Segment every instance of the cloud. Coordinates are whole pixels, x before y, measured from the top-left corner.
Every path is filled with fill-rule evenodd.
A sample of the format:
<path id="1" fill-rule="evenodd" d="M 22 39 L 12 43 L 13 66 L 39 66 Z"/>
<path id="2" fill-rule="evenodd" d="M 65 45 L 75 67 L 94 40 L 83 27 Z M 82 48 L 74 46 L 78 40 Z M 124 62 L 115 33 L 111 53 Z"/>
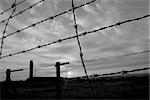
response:
<path id="1" fill-rule="evenodd" d="M 80 19 L 77 15 L 76 17 L 76 21 L 77 25 L 83 28 L 85 28 L 89 26 L 90 24 L 88 21 L 87 17 L 80 17 Z M 73 14 L 65 14 L 64 17 L 68 18 L 73 22 L 70 24 L 73 28 L 74 22 Z"/>
<path id="2" fill-rule="evenodd" d="M 64 53 L 62 54 L 69 54 L 75 51 L 76 51 L 76 46 L 74 45 L 64 46 L 66 45 L 62 45 L 59 47 L 54 48 L 50 51 L 53 53 L 58 54 Z"/>
<path id="3" fill-rule="evenodd" d="M 39 1 L 42 1 L 40 0 L 28 0 L 28 2 L 32 5 L 38 3 L 39 4 L 35 7 L 43 6 L 41 5 L 44 3 Z M 37 2 L 40 2 L 41 3 L 39 3 Z"/>
<path id="4" fill-rule="evenodd" d="M 94 15 L 97 15 L 97 13 L 93 7 L 88 5 L 84 5 L 86 6 L 83 6 L 83 8 L 85 11 L 90 13 Z"/>

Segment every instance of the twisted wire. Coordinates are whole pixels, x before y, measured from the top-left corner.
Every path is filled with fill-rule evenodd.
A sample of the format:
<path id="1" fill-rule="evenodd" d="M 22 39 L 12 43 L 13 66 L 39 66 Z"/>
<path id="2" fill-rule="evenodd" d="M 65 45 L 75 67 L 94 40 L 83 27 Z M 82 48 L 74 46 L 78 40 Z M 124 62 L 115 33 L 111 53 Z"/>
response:
<path id="1" fill-rule="evenodd" d="M 3 33 L 2 34 L 1 46 L 0 51 L 0 59 L 1 57 L 3 48 L 4 40 L 4 36 L 6 32 L 8 25 L 9 22 L 12 16 L 16 10 L 16 0 L 15 0 L 13 5 L 11 6 L 14 7 L 14 8 L 6 23 L 4 29 Z"/>
<path id="2" fill-rule="evenodd" d="M 28 10 L 33 8 L 35 6 L 42 2 L 44 2 L 44 0 L 41 0 L 36 3 L 30 6 L 16 14 L 14 14 L 11 18 L 11 19 L 23 13 Z M 5 19 L 1 21 L 0 20 L 0 24 L 3 23 L 9 19 Z"/>
<path id="3" fill-rule="evenodd" d="M 125 72 L 129 73 L 134 72 L 146 70 L 149 70 L 150 68 L 150 67 L 147 67 L 139 69 L 128 70 L 130 71 L 125 71 Z M 124 71 L 119 71 L 120 72 L 108 73 L 107 73 L 99 75 L 97 76 L 104 76 L 111 75 L 120 74 Z"/>
<path id="4" fill-rule="evenodd" d="M 81 36 L 86 36 L 86 35 L 94 33 L 99 31 L 102 30 L 117 26 L 119 26 L 123 24 L 135 21 L 143 19 L 149 17 L 150 15 L 149 14 L 141 17 L 136 18 L 123 21 L 121 21 L 117 23 L 107 26 L 101 28 L 86 32 L 81 33 L 78 35 L 76 35 L 64 38 L 60 39 L 57 40 L 46 44 L 40 45 L 37 46 L 30 49 L 25 50 L 14 53 L 9 54 L 1 57 L 0 59 L 1 59 L 12 56 L 19 54 L 25 53 L 36 49 L 44 47 L 57 43 L 61 43 L 61 42 L 75 38 L 78 36 L 80 37 Z"/>
<path id="5" fill-rule="evenodd" d="M 73 10 L 72 8 L 70 9 L 60 13 L 53 16 L 51 16 L 47 18 L 42 20 L 35 23 L 33 23 L 33 24 L 23 28 L 11 33 L 3 37 L 5 38 L 15 34 L 18 33 L 22 32 L 22 31 L 27 29 L 31 27 L 33 27 L 39 24 L 51 19 L 51 20 L 57 17 L 67 13 Z M 93 0 L 89 2 L 87 2 L 79 6 L 75 7 L 74 8 L 74 9 L 78 9 L 84 6 L 92 3 L 96 1 L 97 0 Z M 0 23 L 1 23 L 1 22 L 0 21 Z"/>
<path id="6" fill-rule="evenodd" d="M 74 0 L 72 0 L 72 5 L 73 11 L 72 9 L 73 13 L 74 25 L 75 31 L 77 38 L 76 36 L 78 45 L 79 46 L 80 56 L 82 64 L 82 65 L 84 69 L 85 74 L 88 81 L 93 95 L 95 96 L 95 94 L 94 89 L 88 76 L 88 74 L 84 61 L 83 57 L 82 48 L 78 34 L 78 26 L 76 21 L 76 17 L 74 7 L 75 7 L 74 4 Z"/>
<path id="7" fill-rule="evenodd" d="M 13 4 L 12 6 L 8 8 L 2 12 L 0 14 L 1 15 L 5 13 L 13 8 L 14 8 Z M 15 6 L 17 6 L 26 1 L 24 0 L 21 1 L 15 4 Z"/>

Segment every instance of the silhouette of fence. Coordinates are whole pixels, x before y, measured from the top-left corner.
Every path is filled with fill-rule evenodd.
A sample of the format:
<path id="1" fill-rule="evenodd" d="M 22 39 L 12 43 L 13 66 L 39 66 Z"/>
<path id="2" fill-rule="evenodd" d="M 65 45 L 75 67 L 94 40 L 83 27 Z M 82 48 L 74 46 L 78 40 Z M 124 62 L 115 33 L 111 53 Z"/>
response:
<path id="1" fill-rule="evenodd" d="M 89 76 L 88 78 L 88 73 L 84 62 L 83 55 L 82 47 L 80 41 L 78 33 L 78 26 L 76 20 L 75 10 L 74 7 L 75 9 L 74 0 L 72 0 L 72 7 L 73 11 L 72 9 L 73 14 L 74 24 L 75 31 L 77 38 L 76 36 L 78 45 L 79 46 L 80 56 L 82 64 L 82 65 L 84 69 L 85 74 L 90 86 L 93 96 L 95 95 L 94 89 L 91 82 L 90 81 Z"/>
<path id="2" fill-rule="evenodd" d="M 38 4 L 45 1 L 46 0 L 41 0 L 25 9 L 14 15 L 13 15 L 15 11 L 17 6 L 25 1 L 26 0 L 24 0 L 20 2 L 16 3 L 16 0 L 15 1 L 15 2 L 11 7 L 0 13 L 0 15 L 1 15 L 13 8 L 13 11 L 9 17 L 10 18 L 5 19 L 1 21 L 0 22 L 1 23 L 2 23 L 6 22 L 2 36 L 2 38 L 0 38 L 1 42 L 1 48 L 0 55 L 0 59 L 3 59 L 7 57 L 13 56 L 24 53 L 35 50 L 36 49 L 42 48 L 56 43 L 60 43 L 64 41 L 72 39 L 77 38 L 77 42 L 79 47 L 81 61 L 84 69 L 85 74 L 91 88 L 93 94 L 94 96 L 94 90 L 92 85 L 88 76 L 89 76 L 87 71 L 83 57 L 83 53 L 81 44 L 80 43 L 79 37 L 87 35 L 93 33 L 110 28 L 122 25 L 123 24 L 131 22 L 140 20 L 145 18 L 150 17 L 150 15 L 149 14 L 139 17 L 131 19 L 123 20 L 125 21 L 120 21 L 114 24 L 98 28 L 98 29 L 93 30 L 85 32 L 79 34 L 78 31 L 78 26 L 76 20 L 75 10 L 80 8 L 86 5 L 88 5 L 98 0 L 93 0 L 80 5 L 81 6 L 75 6 L 74 1 L 75 0 L 72 0 L 72 8 L 63 12 L 60 13 L 53 16 L 51 16 L 47 18 L 32 24 L 33 25 L 30 25 L 21 29 L 19 29 L 16 31 L 9 34 L 5 35 L 7 27 L 9 24 L 9 20 L 12 19 L 17 16 L 25 12 L 30 9 L 31 9 Z M 2 56 L 3 47 L 4 41 L 4 39 L 10 36 L 14 35 L 23 31 L 27 29 L 35 26 L 48 20 L 50 20 L 55 19 L 55 18 L 67 13 L 72 11 L 73 15 L 74 22 L 74 26 L 76 35 L 75 35 L 68 37 L 60 39 L 57 40 L 46 44 L 39 45 L 29 49 L 13 53 L 11 53 L 7 55 Z M 144 70 L 148 70 L 150 68 L 144 68 L 142 69 L 137 69 L 129 71 L 125 71 L 128 72 L 132 72 Z M 120 72 L 115 73 L 103 74 L 104 75 L 110 75 L 122 73 L 122 71 Z"/>
<path id="3" fill-rule="evenodd" d="M 137 69 L 129 70 L 125 70 L 117 72 L 111 73 L 99 74 L 95 75 L 98 76 L 106 76 L 120 74 L 125 74 L 139 71 L 148 70 L 150 69 L 150 67 L 146 67 L 146 68 Z"/>

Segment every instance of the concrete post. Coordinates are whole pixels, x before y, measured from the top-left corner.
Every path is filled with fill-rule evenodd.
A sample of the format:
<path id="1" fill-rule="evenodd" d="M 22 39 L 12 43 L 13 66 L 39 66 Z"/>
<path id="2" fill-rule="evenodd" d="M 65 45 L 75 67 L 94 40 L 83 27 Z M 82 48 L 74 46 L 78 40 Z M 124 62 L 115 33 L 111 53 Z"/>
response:
<path id="1" fill-rule="evenodd" d="M 60 77 L 60 62 L 56 62 L 56 66 L 55 64 L 56 70 L 56 74 L 57 80 L 57 84 L 56 88 L 57 98 L 61 98 L 61 90 Z"/>
<path id="2" fill-rule="evenodd" d="M 29 78 L 32 78 L 33 76 L 33 62 L 34 61 L 30 60 L 30 69 Z"/>

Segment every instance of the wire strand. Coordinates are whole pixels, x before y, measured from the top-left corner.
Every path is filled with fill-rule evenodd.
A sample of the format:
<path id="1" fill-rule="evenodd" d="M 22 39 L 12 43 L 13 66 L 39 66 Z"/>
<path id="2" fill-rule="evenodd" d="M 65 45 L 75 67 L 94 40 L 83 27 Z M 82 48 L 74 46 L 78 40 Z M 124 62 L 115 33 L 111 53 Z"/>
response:
<path id="1" fill-rule="evenodd" d="M 53 19 L 57 17 L 67 13 L 73 10 L 72 8 L 68 10 L 60 13 L 53 16 L 51 16 L 45 19 L 32 24 L 33 25 L 30 25 L 21 29 L 18 30 L 3 37 L 6 38 L 12 35 L 22 32 L 22 31 L 27 29 L 31 27 L 33 27 L 48 20 Z M 84 6 L 92 3 L 96 1 L 97 0 L 93 0 L 89 2 L 87 2 L 79 6 L 75 7 L 74 8 L 74 9 L 78 9 Z"/>
<path id="2" fill-rule="evenodd" d="M 14 8 L 6 23 L 4 29 L 3 33 L 2 34 L 1 46 L 0 51 L 0 59 L 1 57 L 3 48 L 4 40 L 4 36 L 6 32 L 8 25 L 9 22 L 11 18 L 16 10 L 16 0 L 15 0 L 12 6 L 13 8 L 14 6 Z"/>
<path id="3" fill-rule="evenodd" d="M 5 13 L 13 8 L 14 8 L 14 6 L 10 6 L 12 7 L 8 8 L 2 12 L 0 14 L 1 15 Z M 27 0 L 23 0 L 19 2 L 14 5 L 17 6 L 26 1 Z"/>
<path id="4" fill-rule="evenodd" d="M 32 9 L 32 8 L 40 3 L 45 1 L 46 0 L 41 0 L 36 3 L 23 10 L 16 14 L 11 17 L 11 19 L 21 14 L 30 9 Z M 5 19 L 1 21 L 0 22 L 1 23 L 3 23 L 9 19 Z"/>
<path id="5" fill-rule="evenodd" d="M 135 21 L 149 17 L 150 15 L 146 15 L 141 17 L 136 18 L 123 21 L 117 23 L 107 26 L 94 30 L 86 32 L 81 33 L 78 35 L 76 35 L 68 37 L 61 39 L 59 39 L 55 41 L 45 44 L 41 45 L 39 45 L 30 49 L 25 50 L 14 53 L 9 54 L 1 57 L 0 59 L 1 59 L 12 56 L 24 53 L 35 50 L 36 49 L 37 49 L 51 45 L 57 43 L 61 43 L 63 41 L 69 40 L 77 37 L 77 36 L 81 37 L 79 36 L 83 36 L 97 32 L 101 30 L 107 29 L 112 27 L 119 26 L 123 24 Z"/>
<path id="6" fill-rule="evenodd" d="M 80 56 L 82 64 L 82 65 L 84 69 L 85 74 L 90 86 L 93 96 L 95 96 L 95 94 L 93 86 L 88 76 L 88 74 L 84 61 L 83 57 L 82 48 L 79 38 L 78 33 L 78 26 L 76 21 L 76 17 L 74 7 L 74 0 L 72 0 L 72 5 L 73 11 L 72 9 L 73 14 L 74 24 L 75 31 L 77 38 L 76 36 L 78 45 L 79 46 Z"/>
<path id="7" fill-rule="evenodd" d="M 123 70 L 128 73 L 140 71 L 145 70 L 149 70 L 150 68 L 150 67 L 144 67 L 146 68 L 136 69 L 135 69 L 127 71 Z M 107 73 L 99 75 L 97 76 L 104 76 L 111 75 L 120 74 L 124 71 L 118 71 L 120 72 L 108 73 Z"/>

